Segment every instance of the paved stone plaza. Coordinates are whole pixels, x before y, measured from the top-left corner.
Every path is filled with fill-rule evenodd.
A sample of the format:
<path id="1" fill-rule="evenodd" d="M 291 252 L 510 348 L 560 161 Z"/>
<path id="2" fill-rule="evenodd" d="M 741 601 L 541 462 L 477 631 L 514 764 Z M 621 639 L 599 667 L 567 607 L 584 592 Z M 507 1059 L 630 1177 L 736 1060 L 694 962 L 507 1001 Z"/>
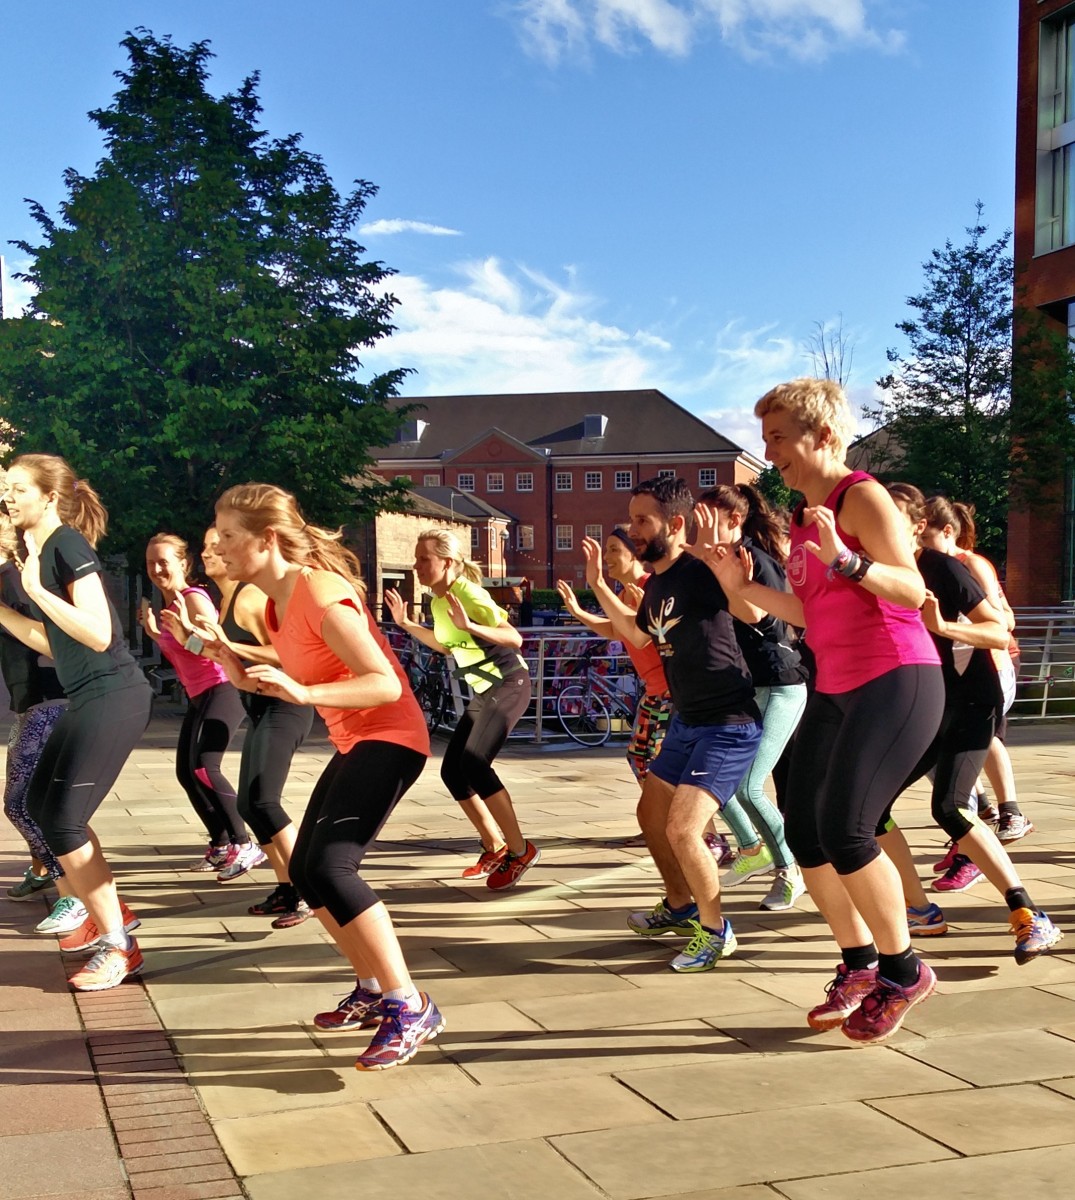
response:
<path id="1" fill-rule="evenodd" d="M 407 1067 L 377 1074 L 352 1069 L 367 1033 L 320 1034 L 310 1020 L 354 985 L 316 921 L 282 932 L 245 910 L 273 886 L 268 870 L 226 887 L 182 869 L 202 848 L 200 828 L 174 780 L 172 758 L 179 717 L 167 711 L 157 717 L 95 823 L 129 902 L 143 919 L 144 982 L 74 1000 L 50 940 L 32 934 L 46 901 L 0 904 L 0 1197 L 173 1200 L 249 1195 L 253 1200 L 510 1197 L 514 1200 L 675 1197 L 697 1200 L 901 1198 L 917 1193 L 1053 1199 L 1075 1194 L 1075 764 L 1070 725 L 1018 730 L 1011 740 L 1023 802 L 1038 831 L 1011 849 L 1034 897 L 1069 933 L 1059 952 L 1018 969 L 1002 904 L 986 883 L 945 901 L 953 932 L 924 946 L 941 984 L 889 1045 L 866 1050 L 806 1027 L 803 1010 L 819 999 L 838 959 L 808 898 L 784 914 L 757 910 L 769 880 L 750 881 L 726 897 L 741 949 L 713 973 L 677 978 L 666 967 L 674 946 L 629 935 L 624 914 L 657 900 L 659 882 L 643 848 L 629 846 L 636 790 L 619 747 L 575 752 L 512 746 L 501 762 L 526 830 L 542 845 L 543 859 L 515 891 L 497 896 L 458 877 L 475 852 L 469 826 L 442 790 L 434 763 L 398 809 L 366 871 L 395 917 L 413 972 L 445 1013 L 448 1028 Z M 925 873 L 943 848 L 918 788 L 896 810 Z M 318 739 L 296 758 L 287 800 L 297 816 L 329 751 Z M 5 821 L 0 846 L 5 887 L 26 863 Z"/>

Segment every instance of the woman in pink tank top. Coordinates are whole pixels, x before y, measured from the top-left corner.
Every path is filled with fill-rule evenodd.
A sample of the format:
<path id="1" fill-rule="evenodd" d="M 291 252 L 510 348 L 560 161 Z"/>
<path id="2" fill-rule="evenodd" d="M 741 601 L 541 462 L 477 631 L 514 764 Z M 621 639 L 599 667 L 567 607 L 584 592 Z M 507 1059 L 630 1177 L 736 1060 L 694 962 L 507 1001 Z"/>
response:
<path id="1" fill-rule="evenodd" d="M 839 1028 L 858 1043 L 882 1042 L 897 1031 L 908 1009 L 932 993 L 936 976 L 912 951 L 899 875 L 877 842 L 877 834 L 902 786 L 936 734 L 943 710 L 944 690 L 938 655 L 919 613 L 926 593 L 894 502 L 875 480 L 846 466 L 845 453 L 853 422 L 843 389 L 829 380 L 797 379 L 772 389 L 756 405 L 768 457 L 787 485 L 805 497 L 793 516 L 787 572 L 791 595 L 751 580 L 749 553 L 723 557 L 719 570 L 724 587 L 741 590 L 746 601 L 797 627 L 803 627 L 817 661 L 817 686 L 799 725 L 789 775 L 785 834 L 811 895 L 832 930 L 843 957 L 822 1001 L 806 1017 L 814 1029 Z"/>

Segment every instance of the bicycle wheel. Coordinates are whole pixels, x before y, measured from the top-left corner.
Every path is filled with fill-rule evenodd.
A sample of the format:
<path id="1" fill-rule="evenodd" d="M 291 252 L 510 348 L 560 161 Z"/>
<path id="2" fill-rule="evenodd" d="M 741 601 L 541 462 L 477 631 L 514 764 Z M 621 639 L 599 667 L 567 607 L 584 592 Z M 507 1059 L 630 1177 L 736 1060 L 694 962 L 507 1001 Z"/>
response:
<path id="1" fill-rule="evenodd" d="M 608 740 L 611 732 L 611 722 L 608 710 L 602 698 L 587 688 L 574 683 L 563 689 L 557 698 L 557 715 L 564 730 L 572 739 L 582 745 L 590 747 L 602 745 Z"/>
<path id="2" fill-rule="evenodd" d="M 446 701 L 446 697 L 442 680 L 437 676 L 427 674 L 415 690 L 415 696 L 423 712 L 428 730 L 431 735 L 437 730 L 443 720 Z"/>

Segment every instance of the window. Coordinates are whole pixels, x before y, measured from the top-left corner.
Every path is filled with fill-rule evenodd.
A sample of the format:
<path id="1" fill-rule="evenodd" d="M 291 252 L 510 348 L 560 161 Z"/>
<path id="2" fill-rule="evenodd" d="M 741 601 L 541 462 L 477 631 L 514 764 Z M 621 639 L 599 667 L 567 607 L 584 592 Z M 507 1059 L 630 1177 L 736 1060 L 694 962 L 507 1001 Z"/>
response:
<path id="1" fill-rule="evenodd" d="M 519 525 L 517 532 L 517 548 L 521 551 L 532 551 L 534 548 L 534 527 L 531 525 Z"/>
<path id="2" fill-rule="evenodd" d="M 633 486 L 633 473 L 628 470 L 616 470 L 614 478 L 614 484 L 615 490 L 630 490 Z"/>
<path id="3" fill-rule="evenodd" d="M 480 553 L 480 528 L 477 524 L 471 526 L 471 553 L 473 557 Z"/>
<path id="4" fill-rule="evenodd" d="M 521 493 L 534 491 L 534 477 L 532 472 L 516 472 L 516 491 Z"/>
<path id="5" fill-rule="evenodd" d="M 1037 160 L 1035 253 L 1040 254 L 1075 243 L 1075 14 L 1069 13 L 1053 21 L 1042 21 L 1039 50 L 1038 145 Z"/>
<path id="6" fill-rule="evenodd" d="M 557 551 L 569 551 L 573 549 L 573 526 L 569 525 L 557 525 L 555 535 Z"/>
<path id="7" fill-rule="evenodd" d="M 698 485 L 700 489 L 708 489 L 716 486 L 716 468 L 701 468 L 698 473 Z"/>
<path id="8" fill-rule="evenodd" d="M 585 478 L 585 491 L 600 491 L 602 488 L 602 473 L 599 471 L 586 471 Z"/>
<path id="9" fill-rule="evenodd" d="M 501 472 L 488 472 L 486 480 L 486 490 L 489 492 L 504 492 L 504 474 Z"/>
<path id="10" fill-rule="evenodd" d="M 397 481 L 409 487 L 413 485 L 413 478 L 408 474 L 400 474 L 395 477 Z"/>
<path id="11" fill-rule="evenodd" d="M 674 479 L 676 476 L 676 471 L 673 469 L 658 469 L 657 478 L 670 478 Z"/>
<path id="12" fill-rule="evenodd" d="M 425 474 L 423 477 L 423 486 L 431 487 L 432 486 L 440 486 L 440 476 L 437 474 Z"/>
<path id="13" fill-rule="evenodd" d="M 457 482 L 457 486 L 460 491 L 471 492 L 475 491 L 475 475 L 472 473 L 464 473 L 462 472 L 458 474 Z"/>
<path id="14" fill-rule="evenodd" d="M 555 475 L 555 490 L 558 492 L 568 492 L 572 490 L 572 474 L 569 472 L 557 472 Z"/>
<path id="15" fill-rule="evenodd" d="M 585 536 L 596 541 L 601 542 L 603 537 L 603 527 L 599 524 L 587 524 L 585 527 Z"/>

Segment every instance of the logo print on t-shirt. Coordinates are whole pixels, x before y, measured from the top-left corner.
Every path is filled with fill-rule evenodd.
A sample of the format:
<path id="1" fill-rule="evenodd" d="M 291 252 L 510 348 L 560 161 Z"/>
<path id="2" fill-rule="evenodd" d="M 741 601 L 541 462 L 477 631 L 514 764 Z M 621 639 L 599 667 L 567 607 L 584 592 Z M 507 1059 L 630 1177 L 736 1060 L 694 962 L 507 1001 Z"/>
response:
<path id="1" fill-rule="evenodd" d="M 656 616 L 650 610 L 648 626 L 648 632 L 656 644 L 662 657 L 671 657 L 673 651 L 667 640 L 667 634 L 681 622 L 681 617 L 670 617 L 675 605 L 675 597 L 668 597 L 660 603 Z"/>
<path id="2" fill-rule="evenodd" d="M 801 544 L 793 549 L 787 561 L 786 569 L 787 577 L 792 586 L 801 586 L 805 584 L 807 573 L 807 552 L 805 546 Z"/>

